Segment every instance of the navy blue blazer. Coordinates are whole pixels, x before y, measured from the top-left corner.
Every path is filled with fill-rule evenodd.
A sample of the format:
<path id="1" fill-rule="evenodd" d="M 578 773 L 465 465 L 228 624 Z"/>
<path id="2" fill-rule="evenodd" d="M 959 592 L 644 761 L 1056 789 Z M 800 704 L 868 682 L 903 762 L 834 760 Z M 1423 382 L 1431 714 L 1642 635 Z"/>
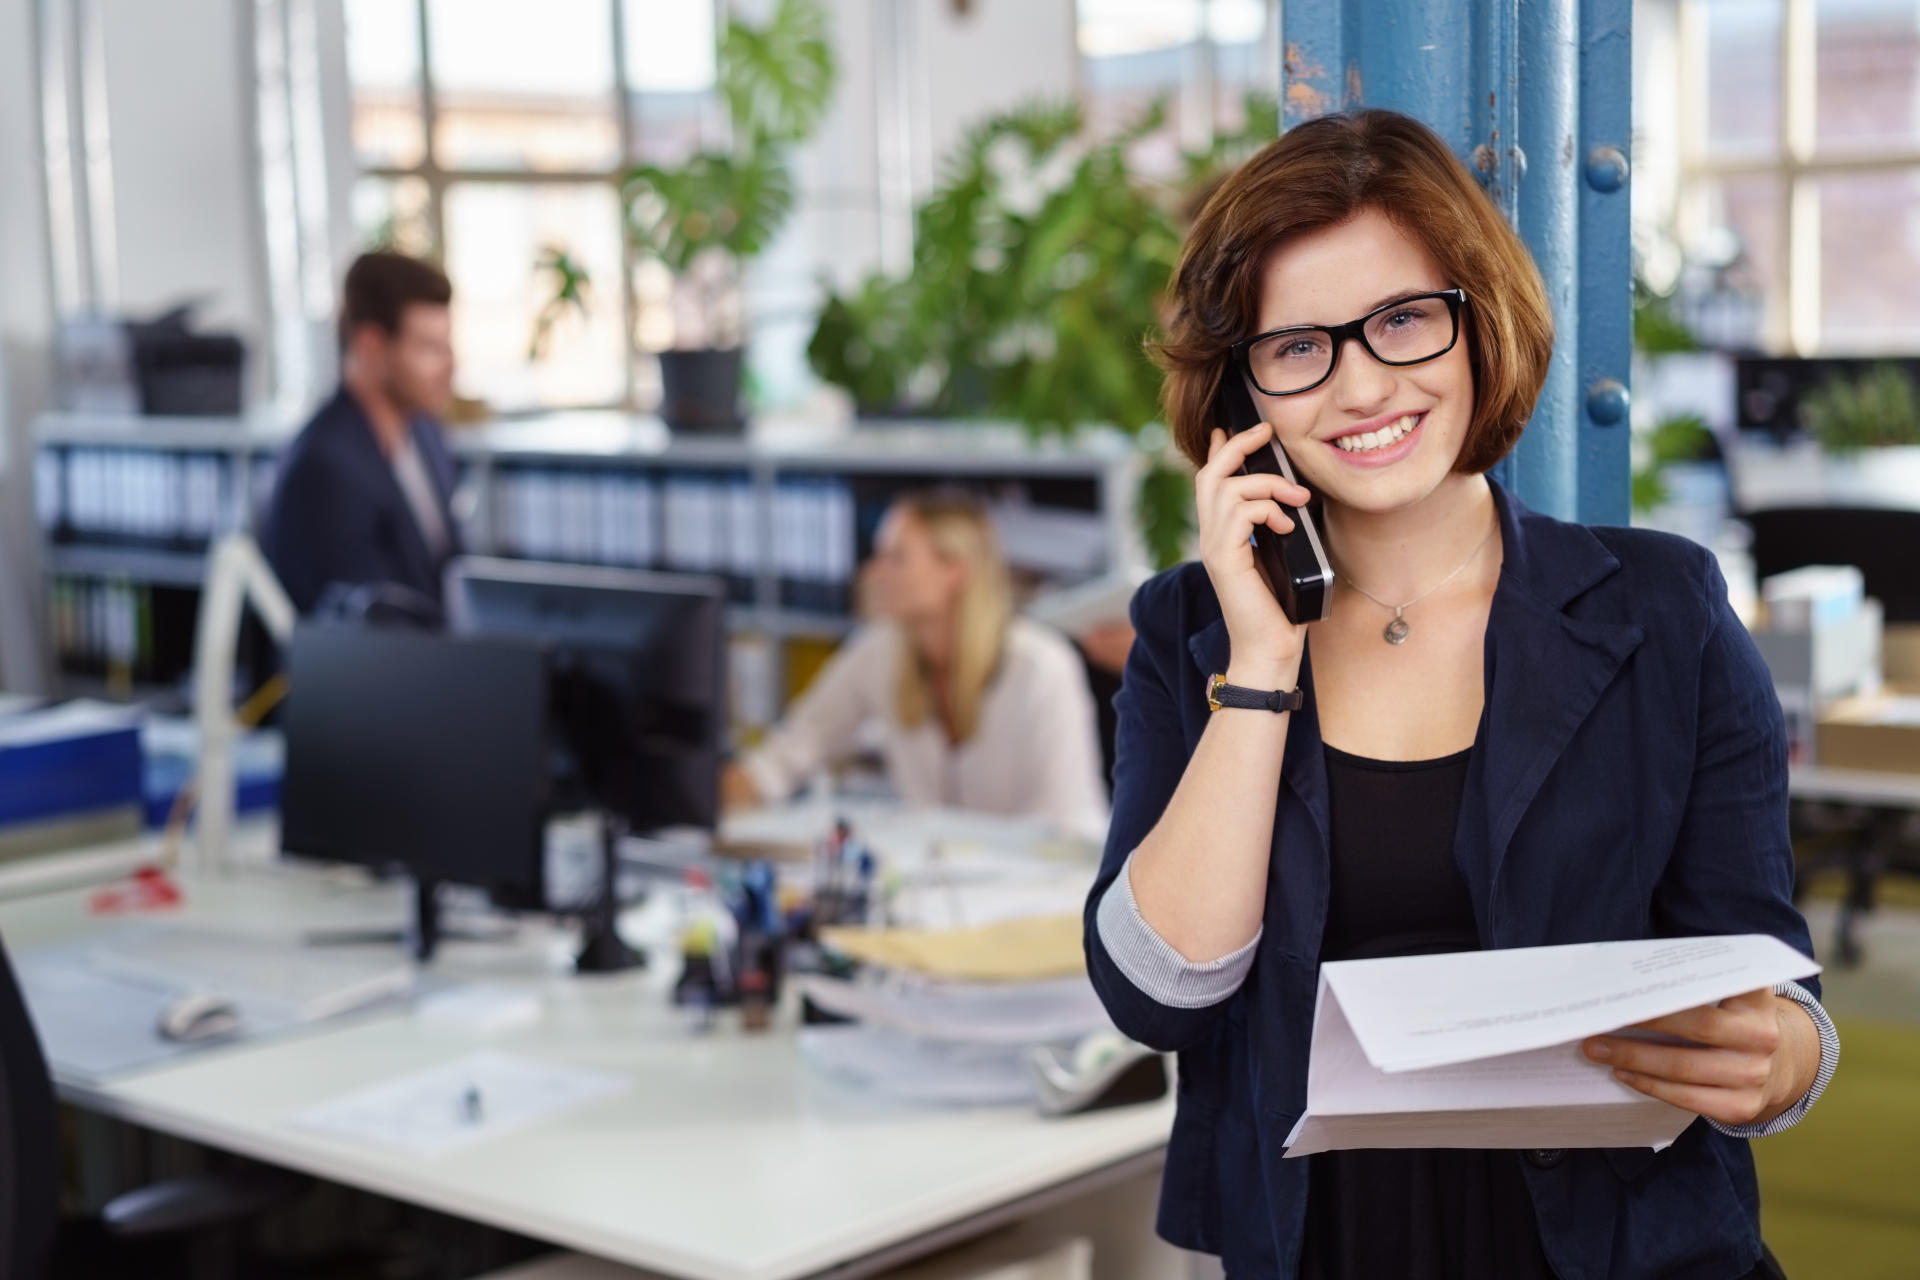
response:
<path id="1" fill-rule="evenodd" d="M 299 612 L 311 612 L 329 585 L 398 584 L 440 602 L 445 558 L 433 554 L 364 412 L 343 387 L 317 411 L 283 455 L 264 527 L 263 550 Z M 434 488 L 450 543 L 447 555 L 459 554 L 459 531 L 449 508 L 458 472 L 437 426 L 418 418 L 410 426 Z"/>
<path id="2" fill-rule="evenodd" d="M 1768 672 L 1729 604 L 1712 555 L 1687 540 L 1646 531 L 1570 524 L 1532 512 L 1495 484 L 1505 554 L 1485 636 L 1485 697 L 1455 837 L 1455 856 L 1471 893 L 1481 945 L 1490 949 L 1662 936 L 1769 933 L 1811 956 L 1806 924 L 1792 903 L 1784 724 Z M 1228 633 L 1204 567 L 1190 562 L 1148 581 L 1132 602 L 1137 635 L 1117 698 L 1118 734 L 1111 833 L 1085 917 L 1089 973 L 1118 1028 L 1147 1045 L 1179 1053 L 1178 1106 L 1164 1178 L 1158 1230 L 1175 1245 L 1220 1255 L 1232 1280 L 1295 1276 L 1307 1199 L 1307 1161 L 1282 1159 L 1283 1142 L 1303 1110 L 1321 939 L 1329 895 L 1328 791 L 1308 655 L 1300 673 L 1307 700 L 1290 725 L 1277 797 L 1263 931 L 1249 978 L 1227 1002 L 1192 1010 L 1161 1005 L 1133 985 L 1103 948 L 1094 920 L 1098 901 L 1169 801 L 1207 722 L 1204 678 L 1228 667 Z M 1524 1168 L 1546 1254 L 1562 1280 L 1728 1280 L 1748 1274 L 1760 1256 L 1757 1186 L 1748 1145 L 1697 1120 L 1670 1148 L 1530 1152 Z"/>

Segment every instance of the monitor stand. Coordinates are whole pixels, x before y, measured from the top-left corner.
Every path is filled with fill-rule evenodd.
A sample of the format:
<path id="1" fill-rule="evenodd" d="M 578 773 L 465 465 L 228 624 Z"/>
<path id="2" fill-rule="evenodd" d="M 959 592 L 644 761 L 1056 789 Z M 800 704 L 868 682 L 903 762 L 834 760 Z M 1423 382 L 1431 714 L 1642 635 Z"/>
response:
<path id="1" fill-rule="evenodd" d="M 618 846 L 626 831 L 625 820 L 603 811 L 599 816 L 601 864 L 601 880 L 599 890 L 581 914 L 583 929 L 583 945 L 576 957 L 576 971 L 583 973 L 608 973 L 646 967 L 646 957 L 643 953 L 628 946 L 619 938 L 616 925 L 620 905 L 617 892 Z"/>

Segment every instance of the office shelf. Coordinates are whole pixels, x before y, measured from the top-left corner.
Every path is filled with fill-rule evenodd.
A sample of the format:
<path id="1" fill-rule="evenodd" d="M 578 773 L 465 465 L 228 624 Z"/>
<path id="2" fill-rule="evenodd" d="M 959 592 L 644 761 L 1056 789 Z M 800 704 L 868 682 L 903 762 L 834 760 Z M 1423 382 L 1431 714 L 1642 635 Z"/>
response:
<path id="1" fill-rule="evenodd" d="M 64 543 L 48 545 L 45 552 L 45 569 L 54 576 L 122 578 L 132 582 L 172 586 L 197 587 L 204 581 L 205 551 L 163 550 L 98 543 Z"/>
<path id="2" fill-rule="evenodd" d="M 473 554 L 512 555 L 529 541 L 515 524 L 532 519 L 571 521 L 562 539 L 551 524 L 533 545 L 566 548 L 566 561 L 591 563 L 620 558 L 606 553 L 627 515 L 586 530 L 567 501 L 514 505 L 512 484 L 531 476 L 552 476 L 580 496 L 579 478 L 632 477 L 653 493 L 647 556 L 656 570 L 724 573 L 740 585 L 743 600 L 728 609 L 730 630 L 762 634 L 772 641 L 838 639 L 856 624 L 847 613 L 782 606 L 783 586 L 797 582 L 804 593 L 846 594 L 854 563 L 864 556 L 877 513 L 902 489 L 938 484 L 965 484 L 1000 502 L 1051 514 L 1007 545 L 1010 560 L 1043 580 L 1067 582 L 1130 569 L 1145 561 L 1130 515 L 1141 461 L 1131 442 L 1111 431 L 1088 431 L 1072 440 L 1033 441 L 1017 425 L 893 420 L 834 426 L 789 417 L 759 421 L 743 436 L 674 435 L 658 418 L 614 412 L 553 413 L 448 430 L 448 441 L 463 473 L 456 508 L 466 546 Z M 223 524 L 251 525 L 267 495 L 277 455 L 299 428 L 295 415 L 265 412 L 238 418 L 156 418 L 68 413 L 44 414 L 34 425 L 42 460 L 37 487 L 42 503 L 63 500 L 69 456 L 88 449 L 220 455 L 226 461 Z M 203 580 L 204 553 L 93 541 L 47 541 L 43 562 L 49 576 L 126 580 L 139 585 L 194 588 Z M 756 522 L 713 513 L 719 526 L 705 546 L 666 536 L 667 490 L 703 481 L 734 493 L 747 486 L 763 516 Z M 809 524 L 774 526 L 786 496 L 824 484 L 840 495 L 830 514 Z M 1081 522 L 1077 544 L 1086 554 L 1060 562 L 1052 524 L 1062 513 Z M 792 548 L 830 545 L 827 561 L 793 562 Z M 43 529 L 59 524 L 43 510 Z M 809 531 L 796 545 L 792 528 Z"/>

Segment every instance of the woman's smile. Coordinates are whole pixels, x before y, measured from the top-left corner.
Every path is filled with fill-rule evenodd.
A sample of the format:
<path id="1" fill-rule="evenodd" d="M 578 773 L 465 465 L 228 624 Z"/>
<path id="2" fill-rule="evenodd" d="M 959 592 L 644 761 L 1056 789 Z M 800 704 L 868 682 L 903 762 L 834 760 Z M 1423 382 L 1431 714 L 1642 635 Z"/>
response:
<path id="1" fill-rule="evenodd" d="M 1367 431 L 1349 431 L 1327 442 L 1343 463 L 1359 467 L 1374 468 L 1389 466 L 1410 454 L 1417 447 L 1427 414 L 1423 412 L 1401 415 L 1383 426 Z"/>

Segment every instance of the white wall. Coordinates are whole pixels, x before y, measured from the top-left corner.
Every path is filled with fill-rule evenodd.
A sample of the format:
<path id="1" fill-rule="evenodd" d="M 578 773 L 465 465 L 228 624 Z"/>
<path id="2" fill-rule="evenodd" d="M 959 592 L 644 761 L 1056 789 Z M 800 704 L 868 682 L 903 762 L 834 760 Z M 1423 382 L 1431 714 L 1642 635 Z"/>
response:
<path id="1" fill-rule="evenodd" d="M 1680 162 L 1678 150 L 1681 111 L 1678 59 L 1678 7 L 1675 0 L 1636 0 L 1633 6 L 1632 185 L 1632 216 L 1635 222 L 1671 234 L 1677 212 Z M 1655 258 L 1645 265 L 1660 286 L 1668 286 L 1679 264 L 1675 253 L 1648 245 Z"/>
<path id="2" fill-rule="evenodd" d="M 269 336 L 257 175 L 250 11 L 248 0 L 101 0 L 112 151 L 119 306 L 130 314 L 146 315 L 188 298 L 206 295 L 203 323 L 236 331 L 248 343 L 252 395 L 264 389 Z"/>
<path id="3" fill-rule="evenodd" d="M 36 40 L 30 0 L 0 0 L 0 687 L 34 693 L 46 687 L 45 656 L 40 642 L 37 540 L 33 514 L 30 421 L 48 402 L 53 309 L 37 97 Z"/>
<path id="4" fill-rule="evenodd" d="M 35 32 L 30 0 L 0 0 L 0 359 L 4 359 L 7 396 L 0 404 L 0 420 L 17 425 L 29 418 L 46 403 L 53 310 L 37 94 L 38 82 Z M 0 467 L 22 456 L 0 438 Z"/>
<path id="5" fill-rule="evenodd" d="M 1078 70 L 1073 0 L 973 0 L 966 15 L 957 14 L 950 0 L 916 0 L 921 17 L 927 81 L 928 135 L 934 157 L 944 156 L 973 121 L 1036 95 L 1059 98 L 1073 94 Z"/>
<path id="6" fill-rule="evenodd" d="M 819 303 L 821 277 L 844 289 L 878 268 L 904 269 L 909 204 L 923 200 L 943 158 L 976 120 L 1038 96 L 1062 98 L 1074 92 L 1077 69 L 1073 0 L 973 0 L 968 14 L 957 14 L 951 0 L 828 0 L 840 77 L 835 103 L 821 130 L 797 158 L 798 207 L 781 241 L 750 270 L 751 360 L 768 403 L 791 409 L 805 403 L 814 387 L 803 353 Z"/>

